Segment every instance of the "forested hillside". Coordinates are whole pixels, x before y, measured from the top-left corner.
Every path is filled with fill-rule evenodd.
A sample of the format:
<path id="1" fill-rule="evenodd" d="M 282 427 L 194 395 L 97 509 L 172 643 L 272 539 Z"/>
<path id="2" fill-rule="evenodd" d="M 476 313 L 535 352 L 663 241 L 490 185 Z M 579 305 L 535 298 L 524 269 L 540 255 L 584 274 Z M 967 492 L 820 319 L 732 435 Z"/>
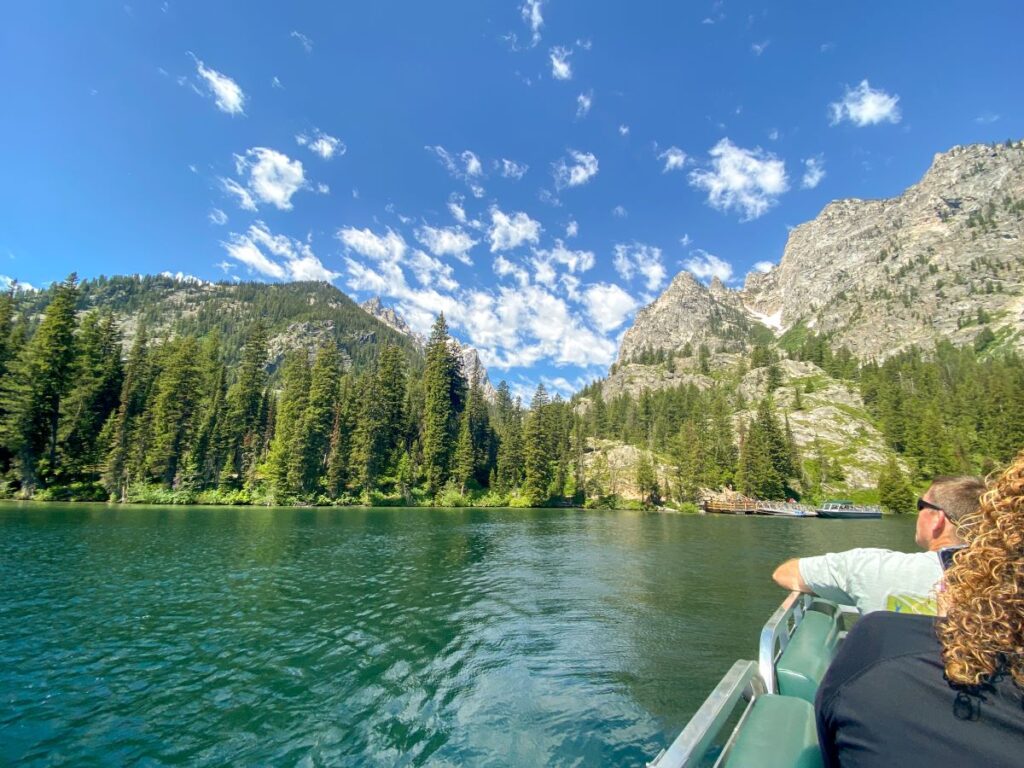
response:
<path id="1" fill-rule="evenodd" d="M 797 496 L 812 500 L 880 481 L 883 502 L 899 510 L 911 503 L 910 488 L 941 472 L 984 472 L 1011 457 L 1024 443 L 1024 363 L 1014 352 L 992 351 L 982 335 L 972 347 L 941 345 L 927 355 L 912 349 L 879 363 L 862 362 L 809 331 L 783 345 L 755 341 L 749 354 L 713 353 L 705 346 L 641 354 L 635 364 L 679 383 L 605 395 L 608 382 L 597 382 L 566 402 L 538 388 L 528 406 L 514 399 L 504 381 L 489 401 L 477 376 L 468 381 L 440 316 L 421 359 L 402 334 L 394 334 L 328 286 L 210 286 L 160 278 L 117 278 L 79 285 L 73 277 L 41 294 L 8 293 L 0 297 L 0 463 L 3 495 L 23 497 L 226 503 L 620 504 L 631 498 L 650 504 L 688 505 L 697 501 L 703 488 L 732 487 L 762 498 Z M 821 415 L 853 426 L 829 441 Z"/>

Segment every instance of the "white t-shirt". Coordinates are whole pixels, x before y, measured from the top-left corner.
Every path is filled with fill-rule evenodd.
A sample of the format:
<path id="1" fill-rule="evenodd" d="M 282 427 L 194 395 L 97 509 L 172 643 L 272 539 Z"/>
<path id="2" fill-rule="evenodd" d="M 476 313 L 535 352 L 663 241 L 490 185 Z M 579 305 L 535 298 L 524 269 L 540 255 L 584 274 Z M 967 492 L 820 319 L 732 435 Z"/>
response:
<path id="1" fill-rule="evenodd" d="M 880 548 L 861 548 L 814 557 L 801 558 L 798 562 L 801 577 L 812 591 L 823 598 L 839 603 L 854 605 L 863 613 L 880 610 L 891 610 L 924 613 L 933 613 L 937 587 L 943 573 L 938 554 L 934 552 L 902 553 Z"/>

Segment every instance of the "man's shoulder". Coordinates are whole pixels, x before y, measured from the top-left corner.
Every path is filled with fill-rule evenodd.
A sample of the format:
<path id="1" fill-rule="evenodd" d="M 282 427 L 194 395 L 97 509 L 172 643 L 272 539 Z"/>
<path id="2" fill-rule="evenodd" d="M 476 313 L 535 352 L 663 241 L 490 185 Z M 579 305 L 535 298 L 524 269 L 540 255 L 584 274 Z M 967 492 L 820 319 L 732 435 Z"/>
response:
<path id="1" fill-rule="evenodd" d="M 908 553 L 885 548 L 869 547 L 850 549 L 828 554 L 823 557 L 832 557 L 854 561 L 876 561 L 897 564 L 938 562 L 937 556 L 934 552 L 922 551 Z"/>

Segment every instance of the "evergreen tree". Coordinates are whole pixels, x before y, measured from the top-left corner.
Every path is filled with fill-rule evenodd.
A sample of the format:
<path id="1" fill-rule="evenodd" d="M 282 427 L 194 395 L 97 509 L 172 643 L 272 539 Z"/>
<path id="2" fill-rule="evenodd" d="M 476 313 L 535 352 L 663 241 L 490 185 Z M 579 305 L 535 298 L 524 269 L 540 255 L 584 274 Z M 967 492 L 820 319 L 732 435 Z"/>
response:
<path id="1" fill-rule="evenodd" d="M 332 498 L 338 499 L 345 490 L 350 479 L 349 467 L 356 422 L 357 399 L 355 393 L 355 386 L 350 376 L 345 376 L 341 381 L 338 401 L 335 406 L 333 427 L 331 435 L 326 482 L 327 494 Z"/>
<path id="2" fill-rule="evenodd" d="M 310 380 L 310 370 L 308 353 L 304 348 L 291 352 L 286 359 L 282 373 L 282 390 L 277 400 L 275 430 L 267 460 L 266 475 L 272 490 L 279 499 L 301 493 L 303 474 L 303 455 L 300 441 L 303 422 L 309 402 Z"/>
<path id="3" fill-rule="evenodd" d="M 646 451 L 640 450 L 638 456 L 636 471 L 636 483 L 643 505 L 657 505 L 659 501 L 659 490 L 656 472 L 650 457 Z"/>
<path id="4" fill-rule="evenodd" d="M 109 437 L 107 442 L 109 446 L 102 479 L 103 485 L 112 497 L 125 502 L 132 474 L 132 462 L 133 450 L 138 443 L 138 423 L 146 404 L 150 384 L 148 338 L 145 324 L 139 325 L 128 357 L 117 409 L 108 423 Z"/>
<path id="5" fill-rule="evenodd" d="M 268 354 L 266 328 L 258 319 L 250 330 L 243 349 L 237 378 L 228 391 L 228 417 L 225 421 L 225 432 L 223 438 L 226 451 L 226 459 L 221 476 L 221 484 L 230 487 L 240 487 L 245 481 L 263 452 L 268 402 L 265 397 L 266 379 L 266 366 Z"/>
<path id="6" fill-rule="evenodd" d="M 423 377 L 425 398 L 424 403 L 423 454 L 428 491 L 434 495 L 438 492 L 449 476 L 460 414 L 462 409 L 465 384 L 460 362 L 451 347 L 444 315 L 440 314 L 435 322 L 426 349 L 426 363 Z"/>
<path id="7" fill-rule="evenodd" d="M 460 493 L 465 494 L 468 481 L 473 478 L 475 462 L 470 413 L 470 409 L 466 408 L 460 421 L 460 426 L 456 444 L 454 459 L 453 478 L 460 488 Z"/>
<path id="8" fill-rule="evenodd" d="M 532 506 L 539 506 L 549 499 L 548 491 L 552 478 L 551 467 L 551 438 L 547 416 L 549 402 L 546 390 L 542 382 L 538 386 L 532 399 L 530 411 L 525 420 L 523 440 L 524 466 L 524 476 L 523 491 Z"/>
<path id="9" fill-rule="evenodd" d="M 219 334 L 213 332 L 205 339 L 201 355 L 199 376 L 200 386 L 199 403 L 196 409 L 195 437 L 187 460 L 187 481 L 193 489 L 205 489 L 214 483 L 219 476 L 225 459 L 224 448 L 220 440 L 224 433 L 226 416 L 227 370 L 223 361 Z"/>
<path id="10" fill-rule="evenodd" d="M 163 362 L 159 375 L 155 383 L 155 394 L 150 408 L 152 412 L 150 445 L 145 458 L 146 476 L 168 487 L 175 486 L 179 468 L 190 446 L 194 412 L 197 405 L 199 368 L 199 346 L 195 338 L 185 337 L 165 343 L 161 351 Z"/>
<path id="11" fill-rule="evenodd" d="M 337 347 L 329 342 L 318 351 L 311 373 L 308 401 L 300 426 L 297 449 L 300 453 L 299 491 L 309 494 L 322 490 L 322 480 L 326 471 L 335 417 L 334 409 L 338 396 L 338 384 L 341 362 Z"/>
<path id="12" fill-rule="evenodd" d="M 106 446 L 100 440 L 104 425 L 119 403 L 123 372 L 121 358 L 121 338 L 112 314 L 93 311 L 82 317 L 76 343 L 75 361 L 70 374 L 73 384 L 62 404 L 59 434 L 60 470 L 59 481 L 71 481 L 88 475 L 90 479 L 96 479 Z"/>
<path id="13" fill-rule="evenodd" d="M 907 479 L 897 463 L 895 456 L 891 454 L 878 479 L 878 488 L 880 504 L 891 512 L 898 514 L 912 512 L 915 508 L 915 497 Z"/>
<path id="14" fill-rule="evenodd" d="M 39 326 L 3 379 L 0 395 L 0 408 L 6 415 L 0 437 L 12 453 L 23 489 L 30 491 L 39 483 L 45 486 L 57 476 L 58 428 L 62 402 L 72 387 L 71 375 L 75 359 L 77 276 L 73 274 L 53 289 L 53 295 Z"/>

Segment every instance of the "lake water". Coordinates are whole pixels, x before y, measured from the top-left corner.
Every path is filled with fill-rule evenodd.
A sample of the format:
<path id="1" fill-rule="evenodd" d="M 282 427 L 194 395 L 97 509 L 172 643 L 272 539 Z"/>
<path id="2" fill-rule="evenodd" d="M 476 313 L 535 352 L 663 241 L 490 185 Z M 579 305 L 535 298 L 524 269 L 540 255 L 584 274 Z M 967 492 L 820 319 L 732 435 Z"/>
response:
<path id="1" fill-rule="evenodd" d="M 0 503 L 0 765 L 122 765 L 571 766 L 642 765 L 673 738 L 735 658 L 756 658 L 757 632 L 784 595 L 770 581 L 771 568 L 784 557 L 869 545 L 913 550 L 913 519 L 839 521 L 552 510 L 282 509 L 20 505 Z"/>

